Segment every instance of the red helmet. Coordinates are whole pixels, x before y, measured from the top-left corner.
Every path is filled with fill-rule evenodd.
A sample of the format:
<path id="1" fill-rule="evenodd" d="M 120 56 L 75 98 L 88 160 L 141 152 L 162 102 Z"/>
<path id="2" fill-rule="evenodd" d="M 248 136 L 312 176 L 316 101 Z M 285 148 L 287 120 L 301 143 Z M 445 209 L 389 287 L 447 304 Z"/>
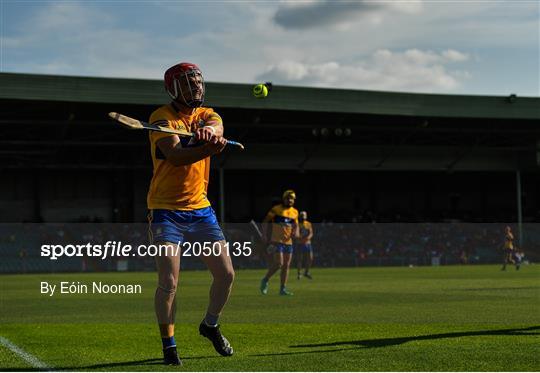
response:
<path id="1" fill-rule="evenodd" d="M 164 75 L 164 79 L 165 89 L 172 99 L 188 106 L 192 108 L 199 107 L 203 104 L 205 91 L 204 81 L 202 73 L 198 66 L 192 63 L 183 62 L 169 68 Z M 190 77 L 199 75 L 201 83 L 201 86 L 194 86 L 190 81 Z M 203 93 L 197 94 L 198 90 L 202 90 Z"/>

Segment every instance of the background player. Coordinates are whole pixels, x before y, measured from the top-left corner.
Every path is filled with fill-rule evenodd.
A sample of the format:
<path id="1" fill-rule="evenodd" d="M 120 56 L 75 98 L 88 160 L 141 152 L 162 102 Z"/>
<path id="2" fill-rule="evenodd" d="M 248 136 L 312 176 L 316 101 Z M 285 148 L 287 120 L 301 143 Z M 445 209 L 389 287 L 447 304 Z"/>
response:
<path id="1" fill-rule="evenodd" d="M 207 196 L 211 156 L 222 151 L 226 144 L 223 134 L 222 119 L 210 108 L 202 107 L 205 90 L 202 73 L 194 63 L 180 63 L 168 69 L 165 73 L 165 87 L 173 101 L 153 112 L 149 122 L 155 125 L 196 132 L 195 138 L 180 138 L 176 135 L 158 132 L 150 132 L 151 155 L 153 163 L 153 175 L 147 198 L 149 213 L 150 231 L 154 244 L 169 245 L 170 249 L 175 249 L 177 244 L 187 241 L 211 242 L 212 248 L 215 243 L 223 248 L 225 239 Z M 180 266 L 180 255 L 169 249 L 166 255 L 156 257 L 158 276 L 158 285 L 155 295 L 155 308 L 162 340 L 165 364 L 182 365 L 177 353 L 174 335 L 174 329 L 176 305 L 176 292 Z M 218 324 L 218 319 L 230 293 L 234 275 L 231 259 L 222 248 L 220 256 L 201 256 L 213 276 L 207 313 L 199 327 L 200 334 L 211 340 L 218 354 L 229 356 L 233 354 L 233 350 L 229 342 L 221 334 Z"/>
<path id="2" fill-rule="evenodd" d="M 309 273 L 313 260 L 313 252 L 311 242 L 313 235 L 313 231 L 312 224 L 307 219 L 307 211 L 301 211 L 299 215 L 299 238 L 296 239 L 295 252 L 297 263 L 297 279 L 301 279 L 302 273 L 301 273 L 303 264 L 305 269 L 303 276 L 312 279 L 310 272 Z"/>
<path id="3" fill-rule="evenodd" d="M 516 270 L 519 270 L 522 262 L 525 255 L 522 249 L 518 247 L 514 249 L 514 258 Z"/>
<path id="4" fill-rule="evenodd" d="M 513 242 L 514 240 L 514 236 L 511 230 L 511 226 L 506 226 L 505 229 L 505 237 L 503 247 L 504 252 L 503 267 L 500 269 L 504 271 L 506 270 L 506 265 L 510 263 L 514 265 L 514 246 Z"/>
<path id="5" fill-rule="evenodd" d="M 280 278 L 280 295 L 293 295 L 286 287 L 293 250 L 293 238 L 298 237 L 298 210 L 293 207 L 296 197 L 294 191 L 290 190 L 286 190 L 282 196 L 282 203 L 275 206 L 270 210 L 263 221 L 263 239 L 270 243 L 268 248 L 270 260 L 267 275 L 261 280 L 260 289 L 262 294 L 267 294 L 268 290 L 268 282 L 275 272 L 281 269 Z M 268 232 L 270 232 L 270 238 L 268 241 Z"/>

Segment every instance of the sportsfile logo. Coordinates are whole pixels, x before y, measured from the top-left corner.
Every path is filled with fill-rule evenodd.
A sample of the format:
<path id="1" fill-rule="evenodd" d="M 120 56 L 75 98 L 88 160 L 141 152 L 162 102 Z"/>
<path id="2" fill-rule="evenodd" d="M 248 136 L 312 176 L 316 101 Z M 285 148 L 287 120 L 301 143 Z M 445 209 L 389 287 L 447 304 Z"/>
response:
<path id="1" fill-rule="evenodd" d="M 108 241 L 104 244 L 93 244 L 89 242 L 82 244 L 68 244 L 64 245 L 56 244 L 47 244 L 41 245 L 41 257 L 47 257 L 51 260 L 56 260 L 62 257 L 95 257 L 104 260 L 110 257 L 140 257 L 171 256 L 196 257 L 203 256 L 207 257 L 212 256 L 220 256 L 224 254 L 228 256 L 241 257 L 250 257 L 253 251 L 251 242 L 226 242 L 222 244 L 219 242 L 179 242 L 176 244 L 161 244 L 157 245 L 153 244 L 147 245 L 142 244 L 135 247 L 130 244 L 124 244 L 120 241 Z"/>

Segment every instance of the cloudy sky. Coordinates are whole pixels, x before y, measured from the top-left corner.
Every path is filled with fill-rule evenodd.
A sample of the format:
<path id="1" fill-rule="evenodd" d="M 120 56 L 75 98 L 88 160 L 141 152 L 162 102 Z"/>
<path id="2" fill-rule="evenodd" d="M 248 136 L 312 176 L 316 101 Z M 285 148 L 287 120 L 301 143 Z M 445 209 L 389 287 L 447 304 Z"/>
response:
<path id="1" fill-rule="evenodd" d="M 160 79 L 166 67 L 181 61 L 195 62 L 202 68 L 207 81 L 250 83 L 265 81 L 286 85 L 438 93 L 539 96 L 539 33 L 540 1 L 501 1 L 428 0 L 386 1 L 146 1 L 28 1 L 0 0 L 1 71 L 47 74 Z"/>

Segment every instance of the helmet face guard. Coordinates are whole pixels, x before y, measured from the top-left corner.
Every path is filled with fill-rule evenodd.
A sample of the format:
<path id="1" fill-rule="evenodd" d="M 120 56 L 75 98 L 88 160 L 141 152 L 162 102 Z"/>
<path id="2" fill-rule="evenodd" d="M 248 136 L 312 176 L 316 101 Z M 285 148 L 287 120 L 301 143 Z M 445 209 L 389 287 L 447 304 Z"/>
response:
<path id="1" fill-rule="evenodd" d="M 205 87 L 203 76 L 201 71 L 196 64 L 188 63 L 181 63 L 168 69 L 165 73 L 164 81 L 166 91 L 173 100 L 192 108 L 201 107 L 204 101 Z M 193 78 L 200 80 L 200 84 L 193 84 Z M 202 93 L 198 94 L 199 89 Z"/>

